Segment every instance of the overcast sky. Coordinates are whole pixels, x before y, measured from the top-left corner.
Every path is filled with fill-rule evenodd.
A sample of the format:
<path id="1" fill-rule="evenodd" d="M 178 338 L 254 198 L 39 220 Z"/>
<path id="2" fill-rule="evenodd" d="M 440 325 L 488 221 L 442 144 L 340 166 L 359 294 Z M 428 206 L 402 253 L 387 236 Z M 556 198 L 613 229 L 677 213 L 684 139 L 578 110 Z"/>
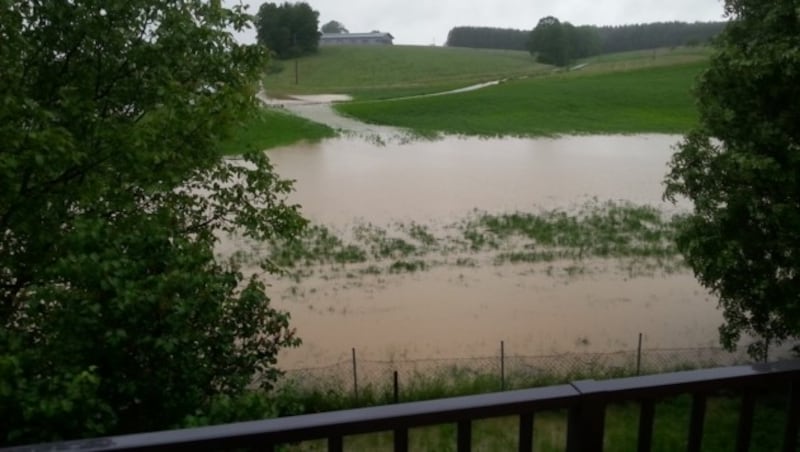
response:
<path id="1" fill-rule="evenodd" d="M 724 20 L 722 0 L 473 0 L 307 0 L 311 7 L 320 13 L 320 25 L 334 19 L 343 23 L 350 32 L 368 32 L 374 30 L 389 32 L 395 37 L 395 44 L 443 45 L 451 28 L 465 25 L 525 29 L 532 29 L 541 17 L 551 15 L 575 25 L 613 25 L 662 21 L 713 21 Z M 227 2 L 241 1 L 250 5 L 249 13 L 255 14 L 263 1 L 251 0 L 228 0 Z M 251 31 L 238 37 L 245 42 L 255 42 L 255 32 Z M 278 0 L 271 3 L 283 3 Z"/>

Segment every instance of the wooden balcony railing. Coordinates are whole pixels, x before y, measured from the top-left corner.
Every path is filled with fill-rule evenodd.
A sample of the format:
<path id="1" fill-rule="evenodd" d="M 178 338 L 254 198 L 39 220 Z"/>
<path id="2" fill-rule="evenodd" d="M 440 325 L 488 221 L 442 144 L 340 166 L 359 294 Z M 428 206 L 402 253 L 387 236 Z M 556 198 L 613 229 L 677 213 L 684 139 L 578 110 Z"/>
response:
<path id="1" fill-rule="evenodd" d="M 332 412 L 180 430 L 136 434 L 20 447 L 8 450 L 20 451 L 113 450 L 215 450 L 224 449 L 273 450 L 280 444 L 327 438 L 328 451 L 342 451 L 344 436 L 376 432 L 393 431 L 394 451 L 408 451 L 409 428 L 450 423 L 457 424 L 457 451 L 470 451 L 472 439 L 472 424 L 474 420 L 496 417 L 517 416 L 519 420 L 519 451 L 533 450 L 533 420 L 537 412 L 555 409 L 568 409 L 567 452 L 601 451 L 603 447 L 605 411 L 608 404 L 634 401 L 639 404 L 638 451 L 651 451 L 655 404 L 659 399 L 689 393 L 692 397 L 687 444 L 687 451 L 699 451 L 702 440 L 707 396 L 721 391 L 741 397 L 738 427 L 731 435 L 736 435 L 736 451 L 748 451 L 751 441 L 756 389 L 781 385 L 789 388 L 782 446 L 783 452 L 797 452 L 800 417 L 800 360 L 773 363 L 710 369 L 599 381 L 587 380 L 555 386 Z"/>

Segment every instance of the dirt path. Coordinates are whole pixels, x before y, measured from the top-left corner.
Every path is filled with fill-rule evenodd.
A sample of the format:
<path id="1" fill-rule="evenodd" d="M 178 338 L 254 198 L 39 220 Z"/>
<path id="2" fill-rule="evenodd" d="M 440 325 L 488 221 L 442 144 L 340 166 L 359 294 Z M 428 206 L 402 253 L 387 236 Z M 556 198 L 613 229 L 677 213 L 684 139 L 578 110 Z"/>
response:
<path id="1" fill-rule="evenodd" d="M 264 91 L 257 93 L 257 98 L 264 104 L 273 108 L 283 108 L 296 115 L 312 121 L 326 125 L 346 135 L 357 136 L 376 144 L 395 143 L 405 143 L 420 138 L 409 130 L 397 127 L 369 124 L 340 114 L 332 107 L 335 102 L 344 102 L 352 100 L 351 96 L 335 94 L 307 95 L 294 95 L 287 99 L 276 99 L 268 97 Z M 506 80 L 495 80 L 451 90 L 433 93 L 389 99 L 386 101 L 393 101 L 450 95 L 478 90 L 497 85 Z"/>
<path id="2" fill-rule="evenodd" d="M 333 109 L 333 103 L 343 101 L 350 100 L 350 96 L 336 95 L 293 96 L 289 99 L 273 99 L 268 97 L 262 92 L 257 95 L 258 99 L 267 106 L 274 108 L 283 108 L 296 115 L 315 122 L 327 125 L 345 135 L 360 137 L 375 144 L 396 143 L 404 143 L 415 139 L 415 135 L 406 129 L 393 127 L 368 124 L 355 119 L 343 116 Z"/>

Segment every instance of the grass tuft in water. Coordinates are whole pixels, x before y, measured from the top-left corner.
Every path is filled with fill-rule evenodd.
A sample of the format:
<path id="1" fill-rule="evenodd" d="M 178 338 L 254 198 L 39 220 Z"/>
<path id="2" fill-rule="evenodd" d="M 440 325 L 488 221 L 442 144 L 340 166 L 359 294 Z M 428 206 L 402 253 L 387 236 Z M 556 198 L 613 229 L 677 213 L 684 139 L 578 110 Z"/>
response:
<path id="1" fill-rule="evenodd" d="M 465 267 L 512 264 L 523 265 L 564 261 L 574 261 L 567 273 L 570 277 L 581 274 L 586 270 L 578 262 L 594 258 L 620 260 L 633 276 L 636 272 L 662 270 L 673 271 L 683 265 L 673 240 L 681 219 L 668 217 L 656 208 L 621 202 L 601 202 L 593 201 L 574 211 L 556 210 L 529 212 L 490 213 L 478 211 L 456 223 L 437 228 L 415 222 L 394 224 L 385 228 L 369 223 L 359 223 L 344 233 L 336 233 L 324 226 L 312 225 L 296 240 L 270 243 L 268 258 L 277 268 L 290 269 L 293 275 L 309 275 L 317 267 L 324 265 L 369 265 L 353 271 L 358 274 L 403 273 L 422 271 L 443 264 Z M 454 254 L 454 260 L 442 256 Z"/>
<path id="2" fill-rule="evenodd" d="M 390 273 L 411 273 L 424 270 L 427 268 L 427 264 L 421 260 L 414 260 L 410 261 L 401 260 L 393 262 L 389 268 Z"/>

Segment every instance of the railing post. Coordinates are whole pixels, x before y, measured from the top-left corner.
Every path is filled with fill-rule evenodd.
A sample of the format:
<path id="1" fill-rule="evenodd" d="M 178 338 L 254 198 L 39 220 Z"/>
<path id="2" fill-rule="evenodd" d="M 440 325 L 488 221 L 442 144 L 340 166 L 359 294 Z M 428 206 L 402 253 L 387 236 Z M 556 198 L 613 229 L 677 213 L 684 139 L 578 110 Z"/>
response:
<path id="1" fill-rule="evenodd" d="M 755 397 L 754 392 L 750 389 L 745 389 L 742 397 L 738 425 L 736 448 L 736 452 L 747 452 L 750 447 L 752 433 L 755 404 Z"/>
<path id="2" fill-rule="evenodd" d="M 342 436 L 332 436 L 328 438 L 328 452 L 343 452 L 343 440 Z"/>
<path id="3" fill-rule="evenodd" d="M 786 421 L 783 449 L 784 452 L 795 452 L 798 447 L 798 430 L 800 427 L 800 379 L 795 378 L 791 383 L 789 398 L 789 404 L 787 408 Z"/>
<path id="4" fill-rule="evenodd" d="M 533 413 L 520 415 L 519 428 L 519 435 L 518 448 L 519 452 L 533 452 L 533 437 L 534 417 Z"/>
<path id="5" fill-rule="evenodd" d="M 459 421 L 457 424 L 457 452 L 471 452 L 472 428 L 472 420 L 467 420 L 465 421 Z"/>
<path id="6" fill-rule="evenodd" d="M 567 452 L 601 452 L 603 447 L 605 416 L 605 403 L 597 396 L 587 395 L 575 406 L 570 409 L 568 415 L 567 448 Z"/>
<path id="7" fill-rule="evenodd" d="M 394 452 L 408 452 L 408 429 L 403 428 L 394 430 L 393 436 L 394 444 Z"/>
<path id="8" fill-rule="evenodd" d="M 689 433 L 687 449 L 688 452 L 700 452 L 702 442 L 704 426 L 707 397 L 703 394 L 693 394 L 689 429 Z"/>
<path id="9" fill-rule="evenodd" d="M 655 401 L 651 399 L 646 399 L 641 401 L 639 421 L 637 452 L 650 452 L 652 447 L 653 428 L 655 411 Z"/>

